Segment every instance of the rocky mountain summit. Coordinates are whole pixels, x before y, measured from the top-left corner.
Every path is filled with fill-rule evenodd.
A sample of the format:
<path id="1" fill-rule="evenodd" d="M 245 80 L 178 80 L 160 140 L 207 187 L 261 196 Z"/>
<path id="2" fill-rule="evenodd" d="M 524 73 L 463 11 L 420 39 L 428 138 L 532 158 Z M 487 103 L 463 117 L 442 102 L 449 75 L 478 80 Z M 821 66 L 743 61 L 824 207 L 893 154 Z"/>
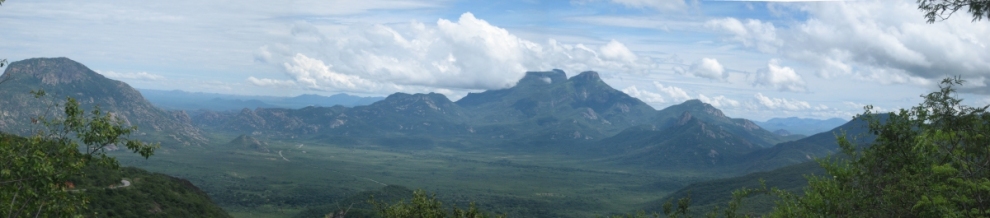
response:
<path id="1" fill-rule="evenodd" d="M 34 58 L 10 63 L 0 78 L 4 83 L 0 85 L 0 131 L 21 134 L 29 134 L 30 130 L 40 128 L 30 121 L 38 116 L 55 117 L 60 115 L 61 109 L 52 107 L 64 102 L 67 97 L 75 98 L 86 110 L 91 110 L 97 106 L 102 110 L 109 113 L 127 125 L 137 126 L 138 130 L 133 136 L 146 138 L 151 141 L 160 141 L 167 145 L 198 145 L 205 141 L 199 130 L 191 125 L 191 118 L 183 111 L 166 111 L 155 107 L 142 97 L 140 93 L 125 83 L 107 78 L 79 63 L 64 57 L 62 58 Z M 43 90 L 50 96 L 39 99 L 29 92 L 33 90 Z"/>

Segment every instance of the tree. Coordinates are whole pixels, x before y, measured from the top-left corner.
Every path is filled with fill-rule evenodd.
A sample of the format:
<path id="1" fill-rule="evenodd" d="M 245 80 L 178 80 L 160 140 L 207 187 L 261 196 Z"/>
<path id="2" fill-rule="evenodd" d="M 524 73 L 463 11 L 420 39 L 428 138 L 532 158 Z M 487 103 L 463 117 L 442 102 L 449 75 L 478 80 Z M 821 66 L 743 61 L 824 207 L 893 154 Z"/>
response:
<path id="1" fill-rule="evenodd" d="M 424 190 L 414 190 L 413 197 L 407 204 L 404 200 L 394 204 L 390 204 L 383 202 L 375 201 L 373 197 L 368 201 L 378 211 L 380 216 L 393 218 L 443 218 L 447 217 L 462 218 L 483 218 L 491 216 L 479 210 L 473 202 L 469 206 L 467 210 L 460 209 L 456 206 L 452 207 L 452 213 L 448 213 L 444 208 L 442 202 L 436 198 L 435 194 L 429 196 Z M 329 214 L 326 217 L 334 217 Z M 505 217 L 497 215 L 493 217 Z"/>
<path id="2" fill-rule="evenodd" d="M 57 104 L 51 107 L 63 109 L 64 116 L 47 118 L 43 115 L 31 120 L 46 127 L 27 138 L 10 135 L 0 135 L 0 213 L 8 217 L 38 216 L 51 217 L 63 217 L 78 214 L 88 204 L 81 194 L 70 191 L 69 177 L 81 175 L 85 166 L 105 167 L 116 170 L 120 165 L 115 158 L 106 155 L 106 150 L 112 146 L 122 146 L 146 158 L 152 155 L 157 146 L 126 138 L 137 127 L 126 127 L 111 114 L 102 112 L 98 106 L 89 113 L 82 109 L 77 101 L 69 96 L 61 107 Z M 31 91 L 39 98 L 45 96 L 44 91 Z"/>
<path id="3" fill-rule="evenodd" d="M 948 19 L 953 14 L 964 7 L 968 7 L 968 11 L 973 17 L 972 21 L 974 22 L 980 20 L 986 17 L 990 20 L 990 0 L 918 0 L 919 5 L 918 9 L 924 11 L 928 23 L 934 23 L 938 17 L 942 20 Z"/>
<path id="4" fill-rule="evenodd" d="M 869 106 L 860 118 L 869 120 L 869 131 L 878 137 L 872 144 L 861 148 L 842 135 L 837 138 L 844 157 L 835 156 L 818 161 L 826 170 L 828 176 L 810 176 L 804 196 L 781 194 L 782 199 L 770 215 L 776 217 L 832 216 L 893 217 L 990 217 L 990 138 L 990 114 L 986 111 L 989 106 L 973 107 L 962 105 L 962 99 L 956 98 L 954 86 L 961 85 L 964 81 L 957 77 L 944 79 L 940 84 L 940 90 L 923 96 L 925 101 L 918 106 L 886 114 L 885 120 Z"/>

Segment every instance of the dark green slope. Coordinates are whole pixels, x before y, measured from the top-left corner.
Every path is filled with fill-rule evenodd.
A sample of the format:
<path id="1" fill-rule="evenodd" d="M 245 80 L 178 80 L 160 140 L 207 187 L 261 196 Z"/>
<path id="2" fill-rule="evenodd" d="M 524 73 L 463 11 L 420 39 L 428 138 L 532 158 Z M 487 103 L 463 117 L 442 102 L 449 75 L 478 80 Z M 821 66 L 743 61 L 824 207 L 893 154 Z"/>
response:
<path id="1" fill-rule="evenodd" d="M 867 134 L 867 121 L 861 118 L 856 118 L 844 124 L 829 131 L 813 135 L 799 140 L 788 142 L 778 144 L 770 148 L 759 150 L 746 155 L 740 160 L 742 161 L 739 165 L 743 171 L 749 172 L 764 171 L 775 169 L 781 167 L 808 161 L 835 153 L 839 148 L 835 137 L 839 134 L 845 133 L 849 139 L 861 144 L 867 143 L 872 141 L 874 137 Z M 881 120 L 885 120 L 887 115 L 881 115 Z"/>
<path id="2" fill-rule="evenodd" d="M 642 167 L 674 169 L 708 169 L 727 166 L 738 161 L 738 158 L 745 154 L 761 149 L 760 146 L 727 131 L 725 127 L 717 125 L 712 125 L 698 118 L 693 116 L 691 112 L 683 112 L 680 119 L 667 128 L 658 130 L 648 126 L 634 127 L 612 137 L 603 140 L 593 149 L 598 152 L 612 155 L 612 159 L 624 164 L 637 165 Z"/>
<path id="3" fill-rule="evenodd" d="M 64 102 L 66 97 L 73 97 L 87 110 L 99 105 L 104 112 L 109 112 L 129 125 L 140 127 L 138 133 L 131 135 L 150 141 L 162 141 L 164 145 L 193 145 L 202 144 L 205 140 L 198 129 L 192 126 L 188 115 L 183 112 L 170 112 L 155 107 L 142 97 L 140 93 L 125 83 L 107 78 L 68 58 L 34 58 L 10 63 L 0 80 L 8 80 L 0 86 L 0 131 L 22 134 L 29 132 L 34 127 L 30 125 L 32 118 L 42 115 L 50 117 L 60 115 L 62 108 L 49 108 L 54 102 Z M 30 93 L 31 90 L 44 90 L 51 98 L 37 99 Z"/>
<path id="4" fill-rule="evenodd" d="M 321 217 L 331 213 L 338 214 L 346 210 L 345 217 L 362 218 L 370 218 L 379 217 L 373 205 L 369 204 L 368 200 L 373 197 L 375 201 L 393 204 L 397 202 L 412 198 L 414 191 L 402 186 L 388 185 L 379 190 L 371 191 L 365 191 L 353 194 L 341 200 L 329 204 L 309 207 L 293 216 L 298 218 Z"/>
<path id="5" fill-rule="evenodd" d="M 675 125 L 684 112 L 691 112 L 694 117 L 712 125 L 720 126 L 726 131 L 736 135 L 748 141 L 753 144 L 763 147 L 768 147 L 787 140 L 781 136 L 768 131 L 760 127 L 751 121 L 745 119 L 731 118 L 724 115 L 722 111 L 708 104 L 695 99 L 686 101 L 683 103 L 666 108 L 657 112 L 654 121 L 658 128 L 664 128 Z"/>
<path id="6" fill-rule="evenodd" d="M 689 185 L 657 201 L 650 203 L 644 210 L 661 212 L 663 203 L 672 200 L 676 203 L 677 199 L 689 196 L 691 200 L 691 211 L 696 215 L 701 215 L 710 211 L 714 207 L 726 208 L 732 197 L 732 191 L 744 188 L 760 188 L 760 179 L 765 180 L 767 187 L 774 187 L 794 193 L 800 193 L 807 184 L 806 175 L 824 175 L 824 169 L 819 166 L 817 162 L 809 161 L 766 172 L 758 172 L 736 177 L 700 182 Z M 752 197 L 744 199 L 739 212 L 760 214 L 768 212 L 773 206 L 774 197 L 763 195 L 756 195 Z"/>
<path id="7" fill-rule="evenodd" d="M 94 168 L 87 168 L 86 172 L 87 177 L 74 179 L 78 193 L 86 195 L 89 200 L 88 209 L 84 213 L 88 217 L 231 217 L 224 210 L 215 204 L 205 193 L 188 181 L 162 174 L 149 172 L 141 169 L 130 167 L 126 167 L 119 170 L 98 170 Z M 125 187 L 120 187 L 122 178 L 126 180 L 132 185 Z M 108 188 L 112 186 L 117 188 Z"/>

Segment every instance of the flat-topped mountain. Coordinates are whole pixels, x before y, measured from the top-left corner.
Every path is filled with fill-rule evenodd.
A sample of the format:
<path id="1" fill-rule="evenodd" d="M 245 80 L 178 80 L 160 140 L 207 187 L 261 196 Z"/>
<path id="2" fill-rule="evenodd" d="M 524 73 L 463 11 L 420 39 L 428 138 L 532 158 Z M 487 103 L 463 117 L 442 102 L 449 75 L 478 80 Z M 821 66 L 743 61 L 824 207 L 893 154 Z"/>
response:
<path id="1" fill-rule="evenodd" d="M 31 119 L 41 115 L 49 116 L 59 115 L 60 108 L 48 108 L 56 103 L 64 102 L 66 97 L 74 97 L 85 109 L 89 110 L 98 105 L 104 112 L 108 112 L 128 125 L 139 126 L 138 132 L 131 136 L 144 137 L 151 141 L 163 141 L 165 145 L 174 144 L 188 145 L 201 143 L 205 140 L 197 129 L 191 125 L 189 116 L 183 112 L 169 112 L 153 106 L 136 90 L 125 83 L 107 78 L 68 58 L 34 58 L 11 63 L 0 77 L 0 81 L 6 80 L 0 87 L 0 131 L 21 134 L 26 134 L 31 128 Z M 37 99 L 31 94 L 30 90 L 43 90 L 52 97 Z"/>

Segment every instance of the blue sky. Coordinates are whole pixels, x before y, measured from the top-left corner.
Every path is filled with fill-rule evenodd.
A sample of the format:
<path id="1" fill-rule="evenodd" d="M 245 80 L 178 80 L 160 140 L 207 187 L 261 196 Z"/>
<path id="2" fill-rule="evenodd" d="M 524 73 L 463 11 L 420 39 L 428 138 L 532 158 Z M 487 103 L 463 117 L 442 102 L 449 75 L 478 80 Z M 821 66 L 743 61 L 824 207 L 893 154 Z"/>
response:
<path id="1" fill-rule="evenodd" d="M 700 99 L 724 110 L 728 116 L 765 120 L 772 117 L 849 118 L 869 103 L 884 111 L 913 106 L 921 100 L 918 96 L 936 89 L 938 80 L 956 74 L 969 80 L 961 95 L 969 105 L 990 105 L 990 36 L 990 21 L 972 22 L 963 12 L 946 21 L 927 25 L 914 0 L 892 1 L 758 2 L 669 0 L 471 1 L 364 0 L 360 1 L 179 1 L 157 2 L 123 1 L 10 1 L 0 6 L 0 55 L 12 61 L 35 57 L 69 57 L 110 78 L 124 81 L 137 88 L 251 95 L 350 94 L 379 97 L 396 92 L 439 92 L 455 101 L 470 92 L 510 87 L 527 71 L 563 69 L 571 76 L 587 70 L 598 71 L 607 83 L 659 109 L 691 99 Z"/>

